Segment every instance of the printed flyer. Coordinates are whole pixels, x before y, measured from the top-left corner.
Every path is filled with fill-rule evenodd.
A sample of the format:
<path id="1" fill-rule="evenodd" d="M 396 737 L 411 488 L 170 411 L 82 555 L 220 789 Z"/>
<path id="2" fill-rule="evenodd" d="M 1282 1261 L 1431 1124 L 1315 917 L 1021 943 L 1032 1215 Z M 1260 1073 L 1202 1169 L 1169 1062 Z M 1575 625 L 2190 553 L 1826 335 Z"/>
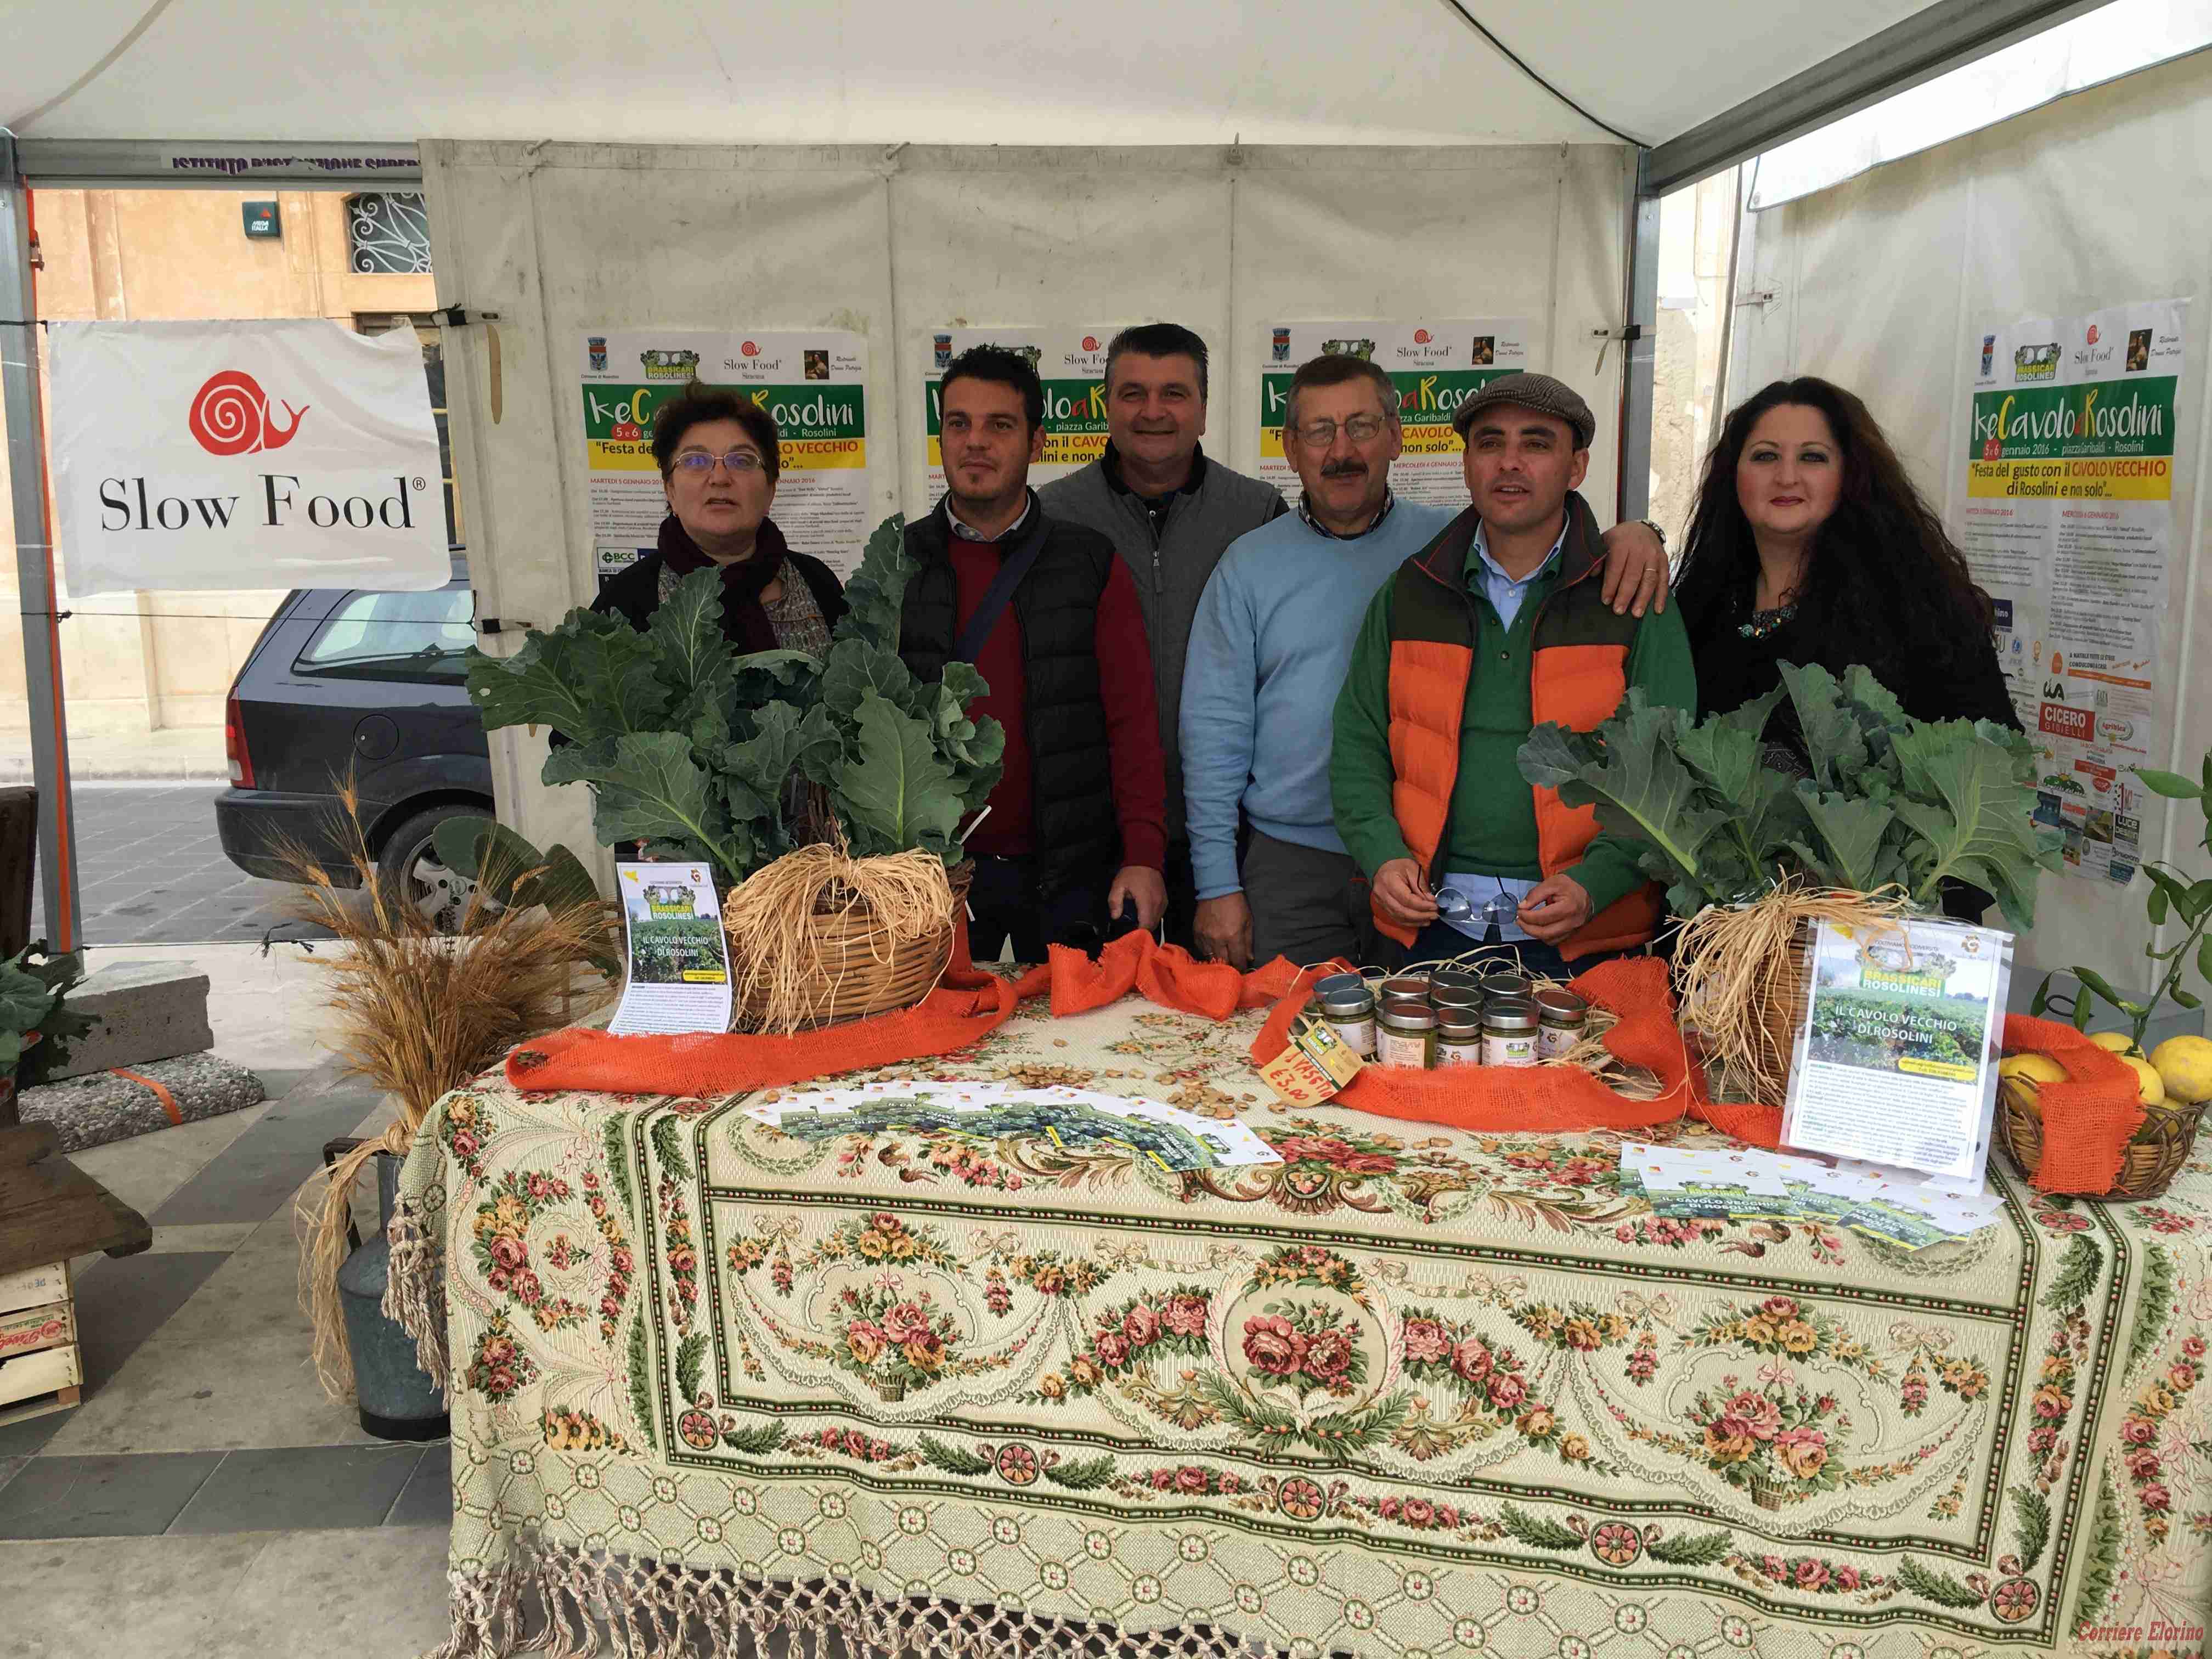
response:
<path id="1" fill-rule="evenodd" d="M 924 376 L 927 500 L 932 508 L 946 494 L 940 444 L 941 416 L 939 390 L 944 372 L 958 355 L 978 345 L 999 345 L 1027 357 L 1042 381 L 1045 401 L 1043 453 L 1028 476 L 1031 488 L 1041 487 L 1102 458 L 1108 441 L 1104 379 L 1107 345 L 1121 325 L 1063 328 L 951 328 L 933 331 Z"/>
<path id="2" fill-rule="evenodd" d="M 1976 579 L 1995 600 L 1997 646 L 2017 712 L 2041 752 L 2038 820 L 2062 832 L 2068 874 L 2126 884 L 2141 862 L 2145 793 L 2128 769 L 2166 763 L 2170 730 L 2155 709 L 2161 683 L 2158 631 L 2168 599 L 2178 409 L 2183 406 L 2185 299 L 2123 306 L 2076 317 L 2030 319 L 1981 332 L 1971 346 L 1974 374 L 1965 445 L 1966 484 L 1959 537 Z"/>
<path id="3" fill-rule="evenodd" d="M 1398 390 L 1405 441 L 1401 459 L 1392 467 L 1392 487 L 1401 499 L 1427 504 L 1463 508 L 1468 501 L 1461 457 L 1463 448 L 1450 422 L 1464 399 L 1491 380 L 1533 368 L 1528 345 L 1533 325 L 1525 319 L 1420 322 L 1334 322 L 1279 324 L 1269 326 L 1261 343 L 1260 476 L 1275 485 L 1293 505 L 1302 491 L 1298 478 L 1284 456 L 1282 428 L 1291 381 L 1300 364 L 1326 352 L 1357 356 L 1384 367 Z"/>
<path id="4" fill-rule="evenodd" d="M 730 332 L 650 329 L 586 333 L 578 343 L 591 530 L 599 586 L 654 547 L 667 505 L 651 447 L 654 413 L 692 380 L 744 392 L 775 416 L 781 436 L 780 475 L 771 514 L 793 549 L 821 558 L 842 576 L 857 568 L 871 524 L 866 397 L 866 341 L 860 334 L 839 331 Z"/>
<path id="5" fill-rule="evenodd" d="M 1796 1152 L 1826 1154 L 1940 1176 L 1955 1191 L 1971 1195 L 1982 1190 L 1996 1100 L 1996 1072 L 2010 976 L 2013 938 L 2007 933 L 1949 921 L 1913 920 L 1894 927 L 1857 933 L 1822 921 L 1816 927 L 1805 1023 L 1798 1034 L 1784 1111 L 1782 1142 Z"/>
<path id="6" fill-rule="evenodd" d="M 732 988 L 720 908 L 711 872 L 704 866 L 662 862 L 618 861 L 617 873 L 627 933 L 627 975 L 622 999 L 607 1028 L 611 1034 L 723 1032 L 731 1025 Z"/>

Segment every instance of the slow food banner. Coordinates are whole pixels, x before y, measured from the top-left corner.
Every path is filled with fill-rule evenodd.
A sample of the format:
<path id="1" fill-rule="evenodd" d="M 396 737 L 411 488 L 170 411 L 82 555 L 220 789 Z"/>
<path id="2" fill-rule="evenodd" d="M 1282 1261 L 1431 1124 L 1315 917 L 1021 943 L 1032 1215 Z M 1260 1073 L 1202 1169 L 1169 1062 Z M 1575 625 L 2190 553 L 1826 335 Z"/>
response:
<path id="1" fill-rule="evenodd" d="M 69 591 L 75 597 L 140 590 L 339 587 L 426 591 L 450 579 L 438 441 L 418 343 L 411 330 L 368 337 L 322 320 L 52 323 L 47 337 L 51 376 L 52 477 L 60 544 Z"/>

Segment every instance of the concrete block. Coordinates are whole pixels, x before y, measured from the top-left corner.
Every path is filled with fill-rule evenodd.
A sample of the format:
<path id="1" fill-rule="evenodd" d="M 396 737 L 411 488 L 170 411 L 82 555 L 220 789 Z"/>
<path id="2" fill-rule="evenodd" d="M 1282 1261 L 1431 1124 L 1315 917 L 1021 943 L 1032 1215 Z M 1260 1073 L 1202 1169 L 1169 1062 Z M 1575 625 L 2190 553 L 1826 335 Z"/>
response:
<path id="1" fill-rule="evenodd" d="M 69 1006 L 99 1020 L 93 1031 L 75 1042 L 67 1062 L 48 1082 L 209 1050 L 215 1044 L 208 1014 L 210 977 L 183 964 L 140 960 L 101 965 L 69 994 Z"/>

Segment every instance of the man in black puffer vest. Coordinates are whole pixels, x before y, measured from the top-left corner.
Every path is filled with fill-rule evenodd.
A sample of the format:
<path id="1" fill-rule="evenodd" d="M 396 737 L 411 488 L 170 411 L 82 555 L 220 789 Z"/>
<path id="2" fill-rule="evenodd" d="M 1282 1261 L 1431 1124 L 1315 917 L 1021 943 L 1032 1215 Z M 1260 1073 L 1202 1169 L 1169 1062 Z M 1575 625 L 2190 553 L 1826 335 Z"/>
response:
<path id="1" fill-rule="evenodd" d="M 1018 353 L 984 345 L 957 358 L 939 385 L 941 448 L 949 494 L 906 532 L 906 550 L 920 566 L 903 598 L 900 654 L 918 678 L 933 682 L 955 657 L 973 662 L 990 687 L 969 712 L 998 719 L 1007 732 L 1002 777 L 967 843 L 976 866 L 969 896 L 971 952 L 977 962 L 995 961 L 1010 939 L 1017 961 L 1042 961 L 1052 942 L 1095 944 L 1115 917 L 1153 927 L 1165 907 L 1164 775 L 1151 659 L 1136 588 L 1110 541 L 1096 532 L 1048 518 L 1026 478 L 1042 447 L 1042 387 L 1034 368 Z"/>

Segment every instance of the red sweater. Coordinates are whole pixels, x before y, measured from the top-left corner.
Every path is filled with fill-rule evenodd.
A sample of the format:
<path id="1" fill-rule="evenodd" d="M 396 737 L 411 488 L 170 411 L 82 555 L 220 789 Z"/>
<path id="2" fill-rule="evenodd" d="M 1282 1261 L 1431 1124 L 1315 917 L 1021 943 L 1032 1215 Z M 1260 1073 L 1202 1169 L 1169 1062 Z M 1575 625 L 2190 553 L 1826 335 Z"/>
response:
<path id="1" fill-rule="evenodd" d="M 1124 865 L 1163 869 L 1165 862 L 1164 773 L 1150 653 L 1136 591 L 1125 566 L 1116 558 L 1098 605 L 1094 635 L 1108 732 L 1112 788 L 1120 827 Z M 1006 732 L 1002 776 L 989 799 L 990 811 L 966 843 L 974 853 L 1012 857 L 1032 854 L 1032 763 L 1026 719 L 1023 640 L 1016 608 L 1009 604 L 977 653 L 975 665 L 991 689 L 969 706 L 970 718 L 988 716 L 1000 721 Z M 1003 549 L 1018 544 L 1018 536 L 991 544 L 954 536 L 949 551 L 956 577 L 957 614 L 964 620 L 975 611 L 997 574 Z"/>

